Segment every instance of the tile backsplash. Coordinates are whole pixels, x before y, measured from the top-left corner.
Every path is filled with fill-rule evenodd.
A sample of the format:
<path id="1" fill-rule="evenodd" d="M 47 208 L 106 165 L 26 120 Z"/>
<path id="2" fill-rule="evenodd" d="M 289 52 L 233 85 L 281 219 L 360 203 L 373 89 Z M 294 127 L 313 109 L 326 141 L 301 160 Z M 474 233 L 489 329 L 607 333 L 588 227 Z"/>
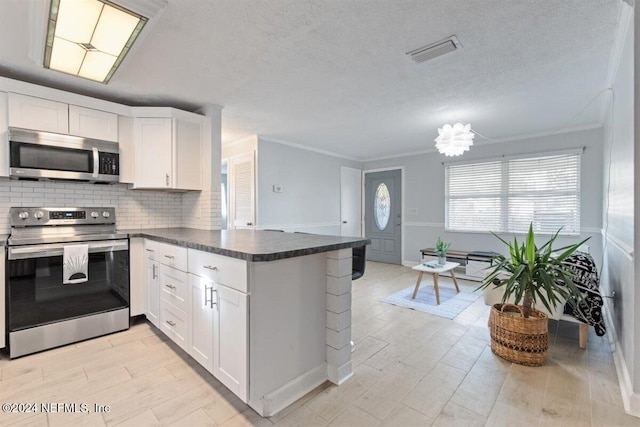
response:
<path id="1" fill-rule="evenodd" d="M 9 208 L 25 206 L 34 207 L 116 207 L 117 228 L 164 228 L 168 227 L 219 228 L 219 203 L 215 202 L 216 192 L 204 194 L 196 193 L 173 193 L 149 191 L 130 190 L 127 184 L 102 185 L 67 182 L 22 181 L 3 179 L 0 183 L 0 233 L 9 234 Z M 183 214 L 190 209 L 183 208 L 183 202 L 188 206 L 203 205 L 200 211 L 207 216 L 196 221 Z M 203 203 L 197 203 L 201 197 Z"/>

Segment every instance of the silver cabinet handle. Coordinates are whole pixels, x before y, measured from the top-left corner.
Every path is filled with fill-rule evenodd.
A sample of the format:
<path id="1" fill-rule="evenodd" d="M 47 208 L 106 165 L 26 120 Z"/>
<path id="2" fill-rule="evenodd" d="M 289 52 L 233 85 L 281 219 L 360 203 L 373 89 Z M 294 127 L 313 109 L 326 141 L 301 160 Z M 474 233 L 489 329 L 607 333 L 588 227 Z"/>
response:
<path id="1" fill-rule="evenodd" d="M 219 269 L 215 266 L 209 265 L 206 265 L 202 266 L 206 269 L 213 270 L 213 271 L 217 271 Z"/>
<path id="2" fill-rule="evenodd" d="M 175 257 L 171 255 L 164 255 L 164 257 L 170 259 L 174 259 Z"/>
<path id="3" fill-rule="evenodd" d="M 167 284 L 164 286 L 170 289 L 173 290 L 177 289 L 175 288 L 177 287 L 171 284 Z"/>
<path id="4" fill-rule="evenodd" d="M 217 292 L 215 291 L 213 286 L 210 287 L 205 285 L 205 305 L 208 305 L 211 309 L 215 305 L 217 305 Z M 214 301 L 214 291 L 216 294 L 216 298 Z"/>
<path id="5" fill-rule="evenodd" d="M 152 249 L 144 249 L 148 252 L 156 252 Z"/>
<path id="6" fill-rule="evenodd" d="M 170 185 L 169 180 L 169 174 L 166 174 L 166 186 L 169 186 Z"/>
<path id="7" fill-rule="evenodd" d="M 158 265 L 154 264 L 152 266 L 152 278 L 155 279 L 158 277 L 157 272 L 157 266 Z"/>
<path id="8" fill-rule="evenodd" d="M 174 327 L 176 326 L 176 323 L 169 320 L 168 320 L 164 323 L 167 323 L 169 326 Z"/>

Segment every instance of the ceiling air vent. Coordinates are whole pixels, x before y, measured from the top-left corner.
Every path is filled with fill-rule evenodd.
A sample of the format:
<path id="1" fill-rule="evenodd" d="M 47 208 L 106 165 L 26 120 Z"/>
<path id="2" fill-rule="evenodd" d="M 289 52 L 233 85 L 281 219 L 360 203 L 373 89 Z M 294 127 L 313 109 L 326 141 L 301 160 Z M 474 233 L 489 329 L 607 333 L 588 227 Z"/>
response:
<path id="1" fill-rule="evenodd" d="M 416 49 L 407 53 L 415 63 L 421 63 L 442 55 L 455 51 L 462 46 L 455 35 L 446 39 L 421 48 Z"/>

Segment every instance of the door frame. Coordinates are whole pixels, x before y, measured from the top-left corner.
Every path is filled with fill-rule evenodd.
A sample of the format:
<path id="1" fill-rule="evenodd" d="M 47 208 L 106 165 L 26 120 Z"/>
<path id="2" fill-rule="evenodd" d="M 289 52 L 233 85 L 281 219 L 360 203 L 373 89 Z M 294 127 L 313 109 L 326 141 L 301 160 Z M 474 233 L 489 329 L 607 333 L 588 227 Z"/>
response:
<path id="1" fill-rule="evenodd" d="M 363 170 L 361 169 L 348 166 L 341 166 L 340 169 L 341 178 L 340 187 L 340 210 L 341 208 L 340 217 L 340 235 L 342 235 L 342 184 L 343 186 L 342 177 L 342 173 L 343 169 L 350 169 L 359 172 L 361 183 L 360 181 L 361 198 L 360 211 L 359 215 L 360 223 L 359 237 L 364 237 L 364 228 L 363 230 L 364 222 L 364 214 L 363 209 L 364 205 L 362 201 L 363 200 L 363 196 L 362 192 L 364 188 L 364 177 Z"/>
<path id="2" fill-rule="evenodd" d="M 364 238 L 365 226 L 365 190 L 366 174 L 371 173 L 400 170 L 401 180 L 401 265 L 405 265 L 405 206 L 405 166 L 393 166 L 395 167 L 390 167 L 370 169 L 362 170 L 362 192 L 361 199 L 362 197 L 361 207 L 362 219 L 361 228 Z"/>
<path id="3" fill-rule="evenodd" d="M 235 206 L 234 193 L 231 189 L 231 184 L 235 185 L 235 179 L 230 172 L 235 168 L 234 161 L 240 158 L 252 156 L 253 158 L 253 175 L 252 194 L 253 216 L 251 229 L 255 230 L 258 229 L 258 155 L 257 150 L 252 149 L 246 152 L 240 153 L 221 158 L 221 164 L 227 162 L 227 230 L 236 229 L 236 226 L 230 220 L 232 217 L 235 222 Z"/>

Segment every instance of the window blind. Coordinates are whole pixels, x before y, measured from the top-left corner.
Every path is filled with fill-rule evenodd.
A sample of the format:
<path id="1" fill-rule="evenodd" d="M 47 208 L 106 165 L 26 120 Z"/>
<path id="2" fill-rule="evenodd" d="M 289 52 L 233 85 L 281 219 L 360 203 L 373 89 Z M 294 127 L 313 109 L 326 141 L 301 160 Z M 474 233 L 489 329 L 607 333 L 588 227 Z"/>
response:
<path id="1" fill-rule="evenodd" d="M 445 168 L 445 228 L 449 231 L 488 231 L 508 233 L 526 233 L 531 222 L 535 231 L 542 233 L 554 233 L 563 226 L 561 234 L 576 235 L 580 233 L 580 164 L 581 156 L 579 152 L 572 153 L 543 155 L 525 158 L 512 158 L 464 164 L 448 164 Z"/>

